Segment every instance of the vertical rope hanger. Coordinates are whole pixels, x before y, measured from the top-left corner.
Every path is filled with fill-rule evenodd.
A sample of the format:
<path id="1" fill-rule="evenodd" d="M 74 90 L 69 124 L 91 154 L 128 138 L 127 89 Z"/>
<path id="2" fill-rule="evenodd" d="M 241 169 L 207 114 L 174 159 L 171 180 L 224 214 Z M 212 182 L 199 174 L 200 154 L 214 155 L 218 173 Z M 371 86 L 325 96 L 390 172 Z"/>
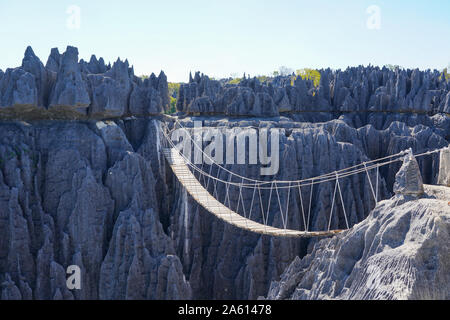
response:
<path id="1" fill-rule="evenodd" d="M 213 181 L 214 187 L 214 192 L 213 190 L 214 196 L 215 198 L 219 198 L 217 196 L 217 180 L 214 179 Z M 221 168 L 219 167 L 217 172 L 216 179 L 218 179 Z"/>
<path id="2" fill-rule="evenodd" d="M 226 185 L 226 194 L 224 200 L 224 205 L 226 202 L 227 197 L 228 199 L 228 205 L 227 207 L 229 208 L 231 207 L 229 193 L 229 188 L 230 184 L 228 183 Z M 232 222 L 232 215 L 231 208 L 230 211 L 230 219 Z M 229 180 L 227 181 L 230 182 L 232 177 L 230 173 L 229 176 Z"/>
<path id="3" fill-rule="evenodd" d="M 242 201 L 242 205 L 244 217 L 246 218 L 245 222 L 248 229 L 248 224 L 246 212 L 245 207 L 245 205 L 242 193 L 242 188 L 243 178 L 239 187 L 239 194 L 237 206 L 236 211 L 237 214 L 238 212 L 240 200 Z"/>
<path id="4" fill-rule="evenodd" d="M 376 172 L 376 196 L 375 200 L 376 204 L 378 204 L 378 200 L 379 184 L 379 165 L 377 165 Z"/>
<path id="5" fill-rule="evenodd" d="M 348 219 L 347 221 L 347 216 L 345 208 L 345 204 L 344 203 L 342 194 L 339 182 L 339 178 L 337 172 L 336 174 L 336 181 L 338 188 L 341 201 L 342 206 L 343 208 L 344 216 L 346 224 L 347 229 L 349 228 Z"/>
<path id="6" fill-rule="evenodd" d="M 210 179 L 212 171 L 213 165 L 212 163 L 210 166 L 210 168 L 208 178 L 206 186 L 206 190 L 208 190 Z"/>
<path id="7" fill-rule="evenodd" d="M 258 186 L 258 190 L 260 203 L 260 207 L 263 220 L 264 228 L 266 231 L 266 223 L 264 214 L 264 210 L 262 200 L 261 193 L 259 185 Z"/>
<path id="8" fill-rule="evenodd" d="M 330 231 L 331 223 L 332 216 L 334 207 L 336 193 L 338 184 L 337 179 L 336 180 L 333 196 L 332 200 L 332 204 L 329 217 L 328 228 L 327 230 Z"/>
<path id="9" fill-rule="evenodd" d="M 287 229 L 288 219 L 289 208 L 290 198 L 290 192 L 291 188 L 290 187 L 291 183 L 289 183 L 288 193 L 286 205 L 286 211 L 285 224 L 284 228 Z"/>
<path id="10" fill-rule="evenodd" d="M 305 231 L 309 231 L 310 216 L 311 212 L 312 202 L 313 193 L 314 179 L 311 179 L 311 186 L 310 195 L 309 208 L 308 213 L 307 230 Z"/>
<path id="11" fill-rule="evenodd" d="M 254 200 L 256 192 L 256 183 L 253 189 L 253 193 L 251 203 L 249 214 L 249 219 L 251 219 L 252 212 L 253 208 Z"/>
<path id="12" fill-rule="evenodd" d="M 268 219 L 270 212 L 270 208 L 271 200 L 272 196 L 273 186 L 274 183 L 272 181 L 269 195 L 267 210 L 266 215 L 266 223 L 265 223 L 267 226 Z"/>
<path id="13" fill-rule="evenodd" d="M 278 202 L 280 210 L 280 212 L 282 219 L 283 228 L 286 229 L 285 225 L 285 220 L 283 211 L 280 198 L 277 186 L 277 184 L 275 184 L 275 188 L 277 195 Z"/>
<path id="14" fill-rule="evenodd" d="M 376 196 L 372 183 L 368 170 L 366 164 L 366 162 L 363 163 L 369 182 L 369 183 L 372 193 L 373 196 L 376 203 Z"/>
<path id="15" fill-rule="evenodd" d="M 236 213 L 239 213 L 239 207 L 242 196 L 242 186 L 243 180 L 242 178 L 241 183 L 239 186 L 239 193 L 236 209 Z M 245 209 L 244 206 L 244 205 L 242 202 L 243 209 Z M 246 217 L 245 212 L 244 213 L 244 217 Z M 246 210 L 244 210 L 242 210 L 244 211 Z"/>
<path id="16" fill-rule="evenodd" d="M 308 228 L 307 226 L 307 222 L 305 217 L 304 206 L 302 198 L 302 194 L 301 187 L 299 184 L 298 187 L 299 195 L 301 207 L 303 220 L 304 225 L 304 229 L 306 232 Z"/>

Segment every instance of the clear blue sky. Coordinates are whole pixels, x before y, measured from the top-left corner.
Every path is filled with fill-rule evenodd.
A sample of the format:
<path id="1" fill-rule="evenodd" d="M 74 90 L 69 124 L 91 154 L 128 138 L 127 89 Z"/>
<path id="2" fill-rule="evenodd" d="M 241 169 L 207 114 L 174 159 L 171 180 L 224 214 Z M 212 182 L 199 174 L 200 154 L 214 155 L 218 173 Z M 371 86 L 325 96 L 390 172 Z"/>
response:
<path id="1" fill-rule="evenodd" d="M 136 74 L 147 74 L 164 70 L 171 81 L 186 81 L 190 70 L 197 70 L 214 77 L 228 77 L 231 73 L 269 74 L 283 65 L 295 69 L 306 67 L 318 68 L 323 67 L 344 68 L 348 66 L 397 64 L 406 67 L 431 68 L 442 69 L 450 63 L 450 0 L 409 1 L 403 0 L 308 0 L 281 0 L 264 2 L 260 0 L 191 0 L 187 1 L 169 0 L 123 1 L 105 0 L 12 1 L 0 0 L 0 70 L 20 65 L 26 46 L 30 45 L 45 64 L 52 47 L 57 47 L 63 52 L 68 44 L 79 47 L 80 58 L 89 59 L 91 54 L 104 57 L 106 61 L 115 61 L 117 57 L 126 58 L 134 65 Z M 372 5 L 379 5 L 381 21 L 380 30 L 370 30 L 366 25 L 369 15 L 365 10 Z M 65 24 L 70 15 L 65 12 L 70 5 L 76 5 L 81 9 L 79 29 L 69 29 Z"/>

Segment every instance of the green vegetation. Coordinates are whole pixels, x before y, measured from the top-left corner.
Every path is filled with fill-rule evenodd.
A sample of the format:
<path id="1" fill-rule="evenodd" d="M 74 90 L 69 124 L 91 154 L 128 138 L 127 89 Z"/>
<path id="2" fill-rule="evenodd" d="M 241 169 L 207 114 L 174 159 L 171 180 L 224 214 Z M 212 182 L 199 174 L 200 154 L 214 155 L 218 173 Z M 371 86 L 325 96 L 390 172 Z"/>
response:
<path id="1" fill-rule="evenodd" d="M 172 114 L 176 112 L 176 110 L 177 98 L 175 98 L 171 96 L 170 97 L 170 109 L 166 111 L 165 110 L 165 114 Z"/>
<path id="2" fill-rule="evenodd" d="M 269 82 L 272 78 L 269 76 L 264 75 L 260 75 L 255 77 L 261 82 L 259 83 L 264 83 Z M 227 82 L 229 84 L 234 84 L 236 85 L 240 83 L 243 79 L 244 78 L 242 78 L 237 77 L 232 79 Z"/>
<path id="3" fill-rule="evenodd" d="M 448 68 L 445 68 L 442 73 L 441 78 L 441 79 L 445 79 L 446 81 L 450 81 L 450 73 L 448 72 Z"/>
<path id="4" fill-rule="evenodd" d="M 139 76 L 142 80 L 148 79 L 150 77 L 147 75 L 143 75 Z"/>
<path id="5" fill-rule="evenodd" d="M 176 112 L 177 96 L 178 98 L 180 86 L 182 84 L 178 83 L 169 82 L 168 85 L 168 90 L 170 101 L 170 106 L 169 110 L 165 111 L 165 114 L 172 114 Z"/>
<path id="6" fill-rule="evenodd" d="M 270 81 L 272 79 L 268 76 L 263 75 L 261 76 L 257 76 L 257 78 L 261 83 L 265 83 Z"/>
<path id="7" fill-rule="evenodd" d="M 176 83 L 170 82 L 168 84 L 169 95 L 172 96 L 175 94 L 178 98 L 178 95 L 180 87 L 180 83 Z"/>
<path id="8" fill-rule="evenodd" d="M 228 80 L 228 84 L 239 84 L 242 80 L 242 78 L 235 78 L 229 81 Z"/>
<path id="9" fill-rule="evenodd" d="M 318 87 L 320 83 L 321 75 L 319 71 L 313 69 L 305 68 L 304 69 L 300 69 L 296 71 L 296 76 L 292 76 L 291 79 L 291 85 L 294 85 L 295 80 L 299 77 L 303 79 L 304 80 L 312 80 L 313 82 L 314 87 Z"/>

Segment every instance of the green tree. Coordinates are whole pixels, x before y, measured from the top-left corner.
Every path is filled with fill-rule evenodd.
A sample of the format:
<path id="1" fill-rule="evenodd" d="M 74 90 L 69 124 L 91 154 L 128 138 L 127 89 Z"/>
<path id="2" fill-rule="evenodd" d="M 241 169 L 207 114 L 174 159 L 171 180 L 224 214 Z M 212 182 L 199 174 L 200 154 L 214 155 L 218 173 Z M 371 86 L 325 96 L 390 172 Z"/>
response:
<path id="1" fill-rule="evenodd" d="M 178 97 L 178 95 L 180 87 L 180 83 L 177 83 L 169 82 L 168 85 L 169 96 L 174 96 Z"/>
<path id="2" fill-rule="evenodd" d="M 175 98 L 171 96 L 170 97 L 170 109 L 165 112 L 167 114 L 172 114 L 176 112 L 176 110 L 177 98 Z"/>
<path id="3" fill-rule="evenodd" d="M 306 68 L 302 69 L 296 70 L 296 76 L 292 76 L 291 79 L 291 85 L 293 85 L 295 81 L 299 77 L 303 79 L 304 80 L 312 80 L 315 87 L 318 87 L 320 84 L 321 75 L 320 72 L 314 69 Z"/>
<path id="4" fill-rule="evenodd" d="M 446 81 L 450 81 L 450 73 L 448 72 L 448 68 L 445 68 L 442 73 L 441 75 L 441 79 L 445 79 Z"/>
<path id="5" fill-rule="evenodd" d="M 241 82 L 242 78 L 235 78 L 229 81 L 227 82 L 230 84 L 239 84 Z"/>

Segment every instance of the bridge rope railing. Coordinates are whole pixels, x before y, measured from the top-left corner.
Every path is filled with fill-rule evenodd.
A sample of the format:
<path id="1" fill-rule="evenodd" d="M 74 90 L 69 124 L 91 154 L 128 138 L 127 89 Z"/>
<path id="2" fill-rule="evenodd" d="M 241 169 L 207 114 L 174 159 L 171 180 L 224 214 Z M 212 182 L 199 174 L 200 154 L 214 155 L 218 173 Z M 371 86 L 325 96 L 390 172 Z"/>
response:
<path id="1" fill-rule="evenodd" d="M 215 162 L 213 158 L 209 155 L 205 153 L 200 145 L 191 137 L 191 133 L 184 127 L 178 119 L 175 119 L 174 131 L 175 129 L 175 125 L 178 125 L 180 129 L 184 131 L 186 136 L 197 150 L 199 150 L 204 158 L 208 159 L 210 163 L 214 164 L 222 170 L 238 178 L 240 178 L 246 181 L 249 181 L 248 185 L 252 186 L 256 183 L 257 184 L 269 184 L 273 182 L 270 181 L 259 180 L 242 176 L 229 170 L 223 166 Z M 387 156 L 373 160 L 369 160 L 365 162 L 332 172 L 314 177 L 300 180 L 276 180 L 277 184 L 284 183 L 299 183 L 313 180 L 316 181 L 321 179 L 332 178 L 334 181 L 334 176 L 336 172 L 339 174 L 343 174 L 350 170 L 376 162 L 403 156 L 409 151 L 405 150 L 396 154 Z M 396 160 L 396 161 L 400 161 L 404 158 Z"/>
<path id="2" fill-rule="evenodd" d="M 219 201 L 218 182 L 225 186 L 225 194 L 222 203 L 232 210 L 230 196 L 230 186 L 239 189 L 235 213 L 241 212 L 246 219 L 251 219 L 256 197 L 261 211 L 261 216 L 264 226 L 268 224 L 272 198 L 276 193 L 276 199 L 281 217 L 281 223 L 284 230 L 288 228 L 291 191 L 294 188 L 298 190 L 302 218 L 305 231 L 310 231 L 311 215 L 314 185 L 335 181 L 330 213 L 327 224 L 327 231 L 330 231 L 335 208 L 336 196 L 338 192 L 346 228 L 350 227 L 341 187 L 339 180 L 362 173 L 366 173 L 372 195 L 376 206 L 378 202 L 379 180 L 379 168 L 393 163 L 403 161 L 405 157 L 410 154 L 407 149 L 396 154 L 360 163 L 349 167 L 325 174 L 309 178 L 296 180 L 274 180 L 268 181 L 249 178 L 235 173 L 216 162 L 207 154 L 203 150 L 191 136 L 190 132 L 177 120 L 175 120 L 174 131 L 177 125 L 186 132 L 184 136 L 189 138 L 191 143 L 201 152 L 202 156 L 209 160 L 209 172 L 203 171 L 203 161 L 201 168 L 194 164 L 179 148 L 172 140 L 170 136 L 171 131 L 165 123 L 166 128 L 161 130 L 164 136 L 167 147 L 176 150 L 196 179 L 201 183 L 202 179 L 204 188 L 209 191 L 210 181 L 213 183 L 212 194 Z M 243 193 L 244 188 L 253 191 L 250 209 L 245 205 Z M 308 209 L 306 214 L 302 193 L 303 187 L 310 187 Z M 440 152 L 443 148 L 424 152 L 412 156 L 419 157 Z M 262 191 L 269 191 L 266 211 L 263 202 Z M 287 191 L 286 204 L 282 203 L 280 193 L 283 189 Z M 372 170 L 376 170 L 376 177 L 375 188 L 369 173 Z M 227 180 L 219 178 L 222 171 L 228 176 Z M 213 175 L 213 166 L 217 166 L 217 172 Z M 239 182 L 231 181 L 236 178 Z"/>

